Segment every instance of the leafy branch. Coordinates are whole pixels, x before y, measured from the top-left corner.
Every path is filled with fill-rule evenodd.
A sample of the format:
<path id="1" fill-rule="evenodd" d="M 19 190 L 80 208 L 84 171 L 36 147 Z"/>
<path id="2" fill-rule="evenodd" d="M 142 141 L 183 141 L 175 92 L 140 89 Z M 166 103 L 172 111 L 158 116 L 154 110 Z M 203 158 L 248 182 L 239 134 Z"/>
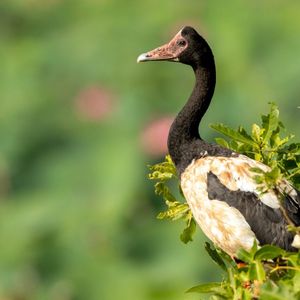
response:
<path id="1" fill-rule="evenodd" d="M 270 171 L 264 172 L 259 169 L 255 169 L 257 175 L 255 178 L 257 182 L 262 185 L 262 191 L 273 189 L 277 186 L 278 181 L 284 178 L 288 179 L 296 188 L 300 189 L 300 143 L 289 143 L 295 136 L 291 134 L 287 134 L 283 124 L 279 119 L 279 109 L 274 103 L 270 103 L 270 112 L 266 115 L 261 115 L 261 126 L 253 123 L 251 133 L 249 133 L 241 126 L 236 130 L 222 124 L 212 124 L 211 127 L 226 137 L 226 139 L 217 137 L 216 142 L 224 147 L 231 149 L 263 163 L 270 167 Z"/>
<path id="2" fill-rule="evenodd" d="M 215 248 L 206 242 L 206 249 L 212 259 L 225 273 L 224 279 L 220 282 L 207 283 L 198 285 L 188 290 L 187 292 L 194 292 L 202 294 L 207 294 L 211 295 L 210 299 L 215 300 L 224 299 L 241 300 L 239 299 L 248 300 L 254 299 L 269 300 L 282 300 L 287 299 L 292 300 L 296 300 L 300 299 L 300 257 L 299 253 L 289 253 L 277 247 L 271 245 L 267 245 L 257 248 L 256 242 L 249 252 L 241 249 L 238 254 L 238 258 L 246 263 L 242 264 L 237 264 L 226 254 L 222 250 Z"/>
<path id="3" fill-rule="evenodd" d="M 194 220 L 190 209 L 188 205 L 185 200 L 179 185 L 175 167 L 169 155 L 167 155 L 164 162 L 149 166 L 150 171 L 149 179 L 157 181 L 154 186 L 156 194 L 162 197 L 168 209 L 165 211 L 159 213 L 157 217 L 159 219 L 165 219 L 176 220 L 180 219 L 185 221 L 186 226 L 180 236 L 181 242 L 187 243 L 193 240 L 192 237 L 194 233 L 196 228 L 196 224 Z M 171 186 L 175 183 L 177 184 L 181 200 L 179 202 L 171 191 Z"/>

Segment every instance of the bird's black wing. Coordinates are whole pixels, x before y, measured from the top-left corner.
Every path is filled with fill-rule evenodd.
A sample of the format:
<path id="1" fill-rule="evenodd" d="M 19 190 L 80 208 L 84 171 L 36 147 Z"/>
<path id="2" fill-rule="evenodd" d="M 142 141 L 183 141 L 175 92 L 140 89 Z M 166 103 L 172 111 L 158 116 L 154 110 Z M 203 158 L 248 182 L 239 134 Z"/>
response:
<path id="1" fill-rule="evenodd" d="M 294 190 L 296 193 L 295 195 L 291 195 L 287 194 L 283 202 L 283 206 L 285 209 L 289 218 L 293 222 L 295 226 L 300 226 L 300 193 L 298 190 L 294 189 Z"/>
<path id="2" fill-rule="evenodd" d="M 261 245 L 266 244 L 273 244 L 289 251 L 296 250 L 290 245 L 293 242 L 294 234 L 288 231 L 286 227 L 288 224 L 280 208 L 273 208 L 263 203 L 255 193 L 238 190 L 231 190 L 224 185 L 214 173 L 210 172 L 207 175 L 207 190 L 209 199 L 214 200 L 225 201 L 228 205 L 237 209 L 242 214 L 256 236 Z M 293 198 L 287 196 L 285 208 L 289 217 L 294 221 L 299 222 L 300 218 L 299 211 L 299 193 L 298 196 L 298 206 Z"/>

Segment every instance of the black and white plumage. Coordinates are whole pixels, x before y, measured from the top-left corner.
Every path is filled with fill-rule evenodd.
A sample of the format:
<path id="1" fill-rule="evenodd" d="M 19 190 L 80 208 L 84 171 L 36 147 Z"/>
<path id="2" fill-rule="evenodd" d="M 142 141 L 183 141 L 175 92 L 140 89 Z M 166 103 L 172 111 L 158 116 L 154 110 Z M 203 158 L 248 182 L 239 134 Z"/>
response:
<path id="1" fill-rule="evenodd" d="M 290 251 L 295 251 L 299 246 L 300 236 L 287 230 L 288 218 L 296 226 L 300 226 L 300 193 L 284 179 L 278 185 L 277 190 L 286 195 L 282 205 L 275 191 L 270 190 L 266 193 L 261 194 L 255 181 L 252 168 L 258 168 L 268 172 L 269 167 L 261 163 L 222 147 L 205 142 L 199 135 L 198 126 L 209 105 L 213 95 L 216 78 L 215 65 L 212 52 L 206 41 L 191 27 L 184 27 L 169 43 L 139 56 L 137 62 L 162 60 L 180 62 L 191 66 L 195 72 L 196 82 L 190 98 L 174 120 L 169 133 L 168 142 L 168 149 L 180 176 L 182 190 L 196 221 L 208 238 L 233 257 L 241 247 L 249 251 L 255 239 L 260 245 L 267 244 L 273 244 Z"/>

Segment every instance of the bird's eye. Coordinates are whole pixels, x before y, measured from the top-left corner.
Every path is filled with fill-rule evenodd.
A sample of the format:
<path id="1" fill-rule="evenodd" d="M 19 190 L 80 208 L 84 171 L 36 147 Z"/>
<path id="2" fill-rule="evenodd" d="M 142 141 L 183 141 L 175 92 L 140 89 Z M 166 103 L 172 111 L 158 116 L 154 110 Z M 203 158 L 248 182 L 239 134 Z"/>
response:
<path id="1" fill-rule="evenodd" d="M 182 47 L 186 45 L 186 41 L 184 40 L 178 40 L 177 45 Z"/>

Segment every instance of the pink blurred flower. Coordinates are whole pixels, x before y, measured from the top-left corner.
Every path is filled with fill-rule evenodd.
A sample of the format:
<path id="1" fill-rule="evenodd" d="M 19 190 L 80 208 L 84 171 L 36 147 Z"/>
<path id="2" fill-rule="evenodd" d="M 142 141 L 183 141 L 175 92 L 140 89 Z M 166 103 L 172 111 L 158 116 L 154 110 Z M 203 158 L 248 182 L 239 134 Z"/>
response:
<path id="1" fill-rule="evenodd" d="M 91 86 L 83 90 L 82 90 L 76 99 L 76 108 L 80 116 L 90 120 L 98 121 L 109 118 L 111 114 L 114 109 L 114 97 L 112 93 L 106 89 L 101 87 L 95 86 Z"/>
<path id="2" fill-rule="evenodd" d="M 170 127 L 172 123 L 174 118 L 170 116 L 165 116 L 154 120 L 147 124 L 143 131 L 141 135 L 141 145 L 144 152 L 149 155 L 154 156 L 161 156 L 167 154 L 168 151 L 167 146 L 167 139 Z"/>

